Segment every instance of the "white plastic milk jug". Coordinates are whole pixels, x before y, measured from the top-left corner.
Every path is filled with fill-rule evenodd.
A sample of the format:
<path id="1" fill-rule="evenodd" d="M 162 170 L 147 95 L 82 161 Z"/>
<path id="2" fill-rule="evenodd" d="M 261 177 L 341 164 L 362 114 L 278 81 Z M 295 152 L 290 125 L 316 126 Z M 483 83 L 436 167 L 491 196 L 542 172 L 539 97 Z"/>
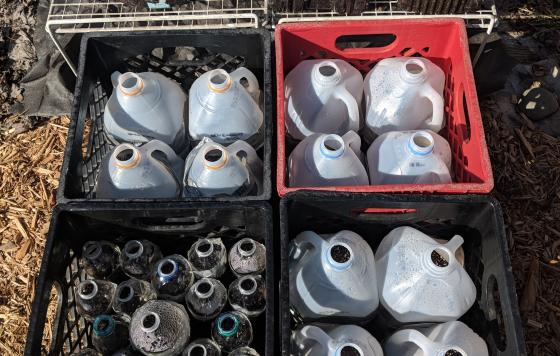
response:
<path id="1" fill-rule="evenodd" d="M 303 319 L 316 319 L 330 317 L 367 318 L 377 309 L 379 302 L 376 278 L 374 255 L 369 245 L 361 236 L 351 231 L 344 230 L 335 234 L 329 235 L 319 235 L 311 231 L 304 231 L 290 242 L 289 259 L 289 288 L 290 304 Z"/>
<path id="2" fill-rule="evenodd" d="M 397 131 L 423 129 L 429 129 L 438 132 L 444 124 L 444 105 L 443 92 L 445 80 L 444 72 L 436 65 L 429 60 L 424 58 L 397 57 L 382 60 L 369 72 L 364 81 L 364 89 L 366 100 L 366 124 L 375 134 L 379 135 L 391 131 Z"/>
<path id="3" fill-rule="evenodd" d="M 430 130 L 422 131 L 392 131 L 377 137 L 368 150 L 367 155 L 370 181 L 372 185 L 395 184 L 434 184 L 451 182 L 451 151 L 449 143 L 442 137 Z"/>
<path id="4" fill-rule="evenodd" d="M 485 356 L 489 355 L 487 346 L 484 340 L 465 324 L 459 321 L 452 321 L 425 328 L 418 328 L 404 329 L 396 332 L 385 342 L 384 347 L 386 356 Z"/>
<path id="5" fill-rule="evenodd" d="M 261 194 L 262 186 L 262 162 L 253 147 L 244 141 L 237 141 L 227 147 L 222 146 L 208 138 L 203 138 L 200 142 L 189 154 L 186 160 L 183 182 L 185 186 L 185 196 L 200 196 L 204 197 L 219 196 L 240 196 Z"/>
<path id="6" fill-rule="evenodd" d="M 169 145 L 179 154 L 187 150 L 189 142 L 186 133 L 187 107 L 187 96 L 180 86 L 174 81 L 158 73 L 151 72 L 135 73 L 129 72 L 122 74 L 118 72 L 114 72 L 111 77 L 114 88 L 113 92 L 105 107 L 104 116 L 105 133 L 117 143 L 144 143 L 154 139 L 159 140 Z"/>
<path id="7" fill-rule="evenodd" d="M 288 162 L 289 183 L 290 187 L 307 186 L 335 186 L 368 185 L 369 181 L 367 172 L 362 162 L 363 155 L 360 150 L 361 138 L 353 131 L 348 131 L 343 137 L 333 134 L 314 134 L 306 138 L 297 145 L 290 155 Z"/>
<path id="8" fill-rule="evenodd" d="M 238 140 L 244 140 L 256 147 L 262 144 L 263 136 L 261 130 L 264 119 L 263 113 L 259 106 L 259 100 L 260 92 L 258 80 L 252 72 L 246 68 L 241 67 L 230 73 L 222 69 L 215 69 L 204 74 L 195 81 L 189 90 L 189 133 L 192 140 L 198 141 L 205 137 L 209 137 L 216 142 L 223 144 L 228 144 Z M 247 88 L 241 83 L 247 81 Z"/>
<path id="9" fill-rule="evenodd" d="M 127 143 L 119 145 L 103 159 L 96 185 L 96 197 L 113 199 L 124 198 L 177 198 L 181 196 L 182 186 L 180 182 L 182 174 L 184 162 L 170 147 L 161 141 L 153 140 L 139 147 Z"/>
<path id="10" fill-rule="evenodd" d="M 339 59 L 330 59 L 326 60 L 306 60 L 301 62 L 289 72 L 285 79 L 285 97 L 286 127 L 288 132 L 294 139 L 301 140 L 315 133 L 337 134 L 342 135 L 350 130 L 358 131 L 360 127 L 360 110 L 363 93 L 363 79 L 361 73 L 347 62 Z"/>
<path id="11" fill-rule="evenodd" d="M 376 252 L 376 263 L 379 297 L 382 305 L 396 320 L 403 323 L 418 322 L 444 322 L 458 319 L 474 304 L 476 296 L 476 289 L 471 279 L 460 263 L 456 260 L 455 252 L 463 244 L 463 237 L 456 235 L 444 245 L 438 242 L 429 236 L 411 227 L 405 227 L 395 228 L 383 239 Z"/>
<path id="12" fill-rule="evenodd" d="M 297 330 L 292 333 L 292 354 L 298 356 L 345 356 L 349 355 L 370 356 L 383 356 L 383 351 L 378 341 L 367 331 L 361 327 L 354 325 L 342 325 L 338 326 L 324 325 L 320 327 L 315 325 L 305 325 L 301 329 Z"/>

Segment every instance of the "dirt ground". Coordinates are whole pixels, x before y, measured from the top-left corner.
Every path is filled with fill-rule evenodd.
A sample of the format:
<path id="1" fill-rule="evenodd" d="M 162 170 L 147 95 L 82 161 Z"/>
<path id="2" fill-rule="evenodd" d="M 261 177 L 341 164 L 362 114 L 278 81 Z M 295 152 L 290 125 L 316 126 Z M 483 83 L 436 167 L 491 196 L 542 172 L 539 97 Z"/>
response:
<path id="1" fill-rule="evenodd" d="M 69 119 L 64 117 L 45 121 L 27 120 L 9 115 L 9 108 L 14 102 L 22 100 L 22 93 L 17 83 L 25 74 L 36 59 L 32 41 L 36 0 L 0 0 L 0 354 L 10 355 L 22 353 L 25 347 L 27 327 L 35 285 L 56 190 Z M 504 210 L 506 229 L 529 355 L 542 356 L 560 355 L 560 141 L 536 129 L 526 122 L 513 129 L 499 113 L 491 109 L 492 103 L 481 100 L 486 133 L 493 166 L 496 186 L 493 193 L 500 201 Z M 517 34 L 542 40 L 545 47 L 551 47 L 549 40 L 560 33 L 558 18 L 558 1 L 497 1 L 498 8 L 504 10 L 505 15 L 526 16 L 545 14 L 553 19 L 545 21 L 525 22 L 514 29 Z M 560 52 L 556 50 L 550 56 L 560 58 Z M 46 328 L 45 343 L 51 338 Z"/>

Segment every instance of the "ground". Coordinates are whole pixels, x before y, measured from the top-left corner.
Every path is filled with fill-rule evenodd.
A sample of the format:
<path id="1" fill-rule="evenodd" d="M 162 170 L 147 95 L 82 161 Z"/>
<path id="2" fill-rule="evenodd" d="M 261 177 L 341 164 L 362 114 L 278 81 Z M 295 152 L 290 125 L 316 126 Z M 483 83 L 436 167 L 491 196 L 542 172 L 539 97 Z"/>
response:
<path id="1" fill-rule="evenodd" d="M 8 114 L 9 108 L 14 102 L 22 100 L 22 93 L 17 83 L 36 60 L 32 40 L 36 0 L 0 0 L 0 108 L 0 354 L 22 354 L 25 345 L 28 321 L 51 212 L 54 204 L 69 119 L 65 117 L 46 120 L 27 119 Z M 529 355 L 560 355 L 560 226 L 560 141 L 536 129 L 526 122 L 516 129 L 512 128 L 500 114 L 490 109 L 491 103 L 481 99 L 481 105 L 496 184 L 493 194 L 502 203 L 508 241 Z M 546 40 L 558 35 L 557 1 L 546 1 L 497 1 L 499 8 L 509 10 L 508 15 L 515 14 L 501 22 L 507 22 L 519 16 L 548 15 L 551 20 L 528 22 L 513 31 L 516 35 L 540 38 L 546 47 L 554 46 Z M 46 328 L 45 345 L 49 340 L 48 328 Z M 553 49 L 556 57 L 560 55 L 559 49 Z M 506 32 L 511 33 L 511 28 L 501 28 Z"/>

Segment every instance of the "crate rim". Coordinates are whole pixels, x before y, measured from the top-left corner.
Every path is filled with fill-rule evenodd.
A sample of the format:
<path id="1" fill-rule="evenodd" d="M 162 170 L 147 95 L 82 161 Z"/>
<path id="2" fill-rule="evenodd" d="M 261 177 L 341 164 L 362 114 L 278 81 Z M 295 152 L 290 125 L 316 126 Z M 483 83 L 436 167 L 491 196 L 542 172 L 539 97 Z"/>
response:
<path id="1" fill-rule="evenodd" d="M 233 30 L 215 29 L 167 30 L 158 32 L 150 31 L 94 32 L 87 33 L 82 36 L 80 44 L 79 64 L 77 78 L 73 92 L 74 96 L 71 111 L 67 137 L 64 150 L 64 157 L 60 172 L 59 186 L 56 193 L 56 204 L 92 203 L 106 203 L 113 202 L 128 203 L 132 202 L 145 203 L 172 202 L 180 203 L 185 202 L 230 202 L 253 201 L 267 201 L 271 199 L 272 193 L 272 162 L 273 156 L 272 149 L 274 137 L 274 111 L 275 99 L 273 94 L 272 63 L 269 57 L 273 56 L 271 49 L 272 39 L 270 32 L 261 28 L 242 28 Z M 86 62 L 86 51 L 90 40 L 98 38 L 156 36 L 161 35 L 214 34 L 233 36 L 237 34 L 258 35 L 262 40 L 264 53 L 263 80 L 269 82 L 271 86 L 263 85 L 263 96 L 271 98 L 270 102 L 263 107 L 264 119 L 263 171 L 263 190 L 260 195 L 237 197 L 206 197 L 186 198 L 182 197 L 170 199 L 165 198 L 143 199 L 106 199 L 69 198 L 65 196 L 66 180 L 69 170 L 69 158 L 73 148 L 72 144 L 75 140 L 81 101 L 76 99 L 81 96 L 81 90 L 84 83 L 84 77 Z M 266 117 L 271 118 L 266 121 Z"/>
<path id="2" fill-rule="evenodd" d="M 468 39 L 464 22 L 461 18 L 455 17 L 441 18 L 433 17 L 426 18 L 370 20 L 340 21 L 309 23 L 285 23 L 278 25 L 274 35 L 275 47 L 275 57 L 276 95 L 277 99 L 284 96 L 284 88 L 279 84 L 284 82 L 285 74 L 281 62 L 277 58 L 283 58 L 283 52 L 281 44 L 284 29 L 301 29 L 320 28 L 331 25 L 342 26 L 346 24 L 366 26 L 373 23 L 381 26 L 385 23 L 393 23 L 397 22 L 409 25 L 434 23 L 439 24 L 453 24 L 459 27 L 463 54 L 463 63 L 466 67 L 467 75 L 465 89 L 466 102 L 473 106 L 469 110 L 469 124 L 477 128 L 478 133 L 477 137 L 482 147 L 481 168 L 488 178 L 479 183 L 455 183 L 416 185 L 410 184 L 386 185 L 305 187 L 307 189 L 322 191 L 334 191 L 360 193 L 373 193 L 412 194 L 417 193 L 442 195 L 447 194 L 489 194 L 494 187 L 494 178 L 489 154 L 486 141 L 476 87 L 468 45 Z M 285 118 L 280 117 L 280 113 L 285 111 L 279 100 L 276 100 L 276 131 L 277 145 L 276 186 L 278 195 L 282 197 L 291 192 L 302 190 L 302 188 L 287 186 L 287 159 L 285 147 L 285 140 L 288 135 L 285 125 Z M 394 189 L 397 185 L 399 189 Z"/>

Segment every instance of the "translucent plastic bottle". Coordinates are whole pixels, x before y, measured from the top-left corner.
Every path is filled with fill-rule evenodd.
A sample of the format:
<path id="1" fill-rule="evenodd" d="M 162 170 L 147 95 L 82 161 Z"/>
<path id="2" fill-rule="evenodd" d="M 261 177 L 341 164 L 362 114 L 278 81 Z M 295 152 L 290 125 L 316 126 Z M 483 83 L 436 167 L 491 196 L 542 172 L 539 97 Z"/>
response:
<path id="1" fill-rule="evenodd" d="M 227 255 L 226 248 L 220 238 L 203 238 L 205 239 L 200 239 L 192 245 L 188 252 L 187 258 L 193 267 L 195 275 L 200 278 L 201 277 L 218 278 L 225 272 L 227 263 Z"/>
<path id="2" fill-rule="evenodd" d="M 465 324 L 459 321 L 451 321 L 445 323 L 423 328 L 409 328 L 398 331 L 391 336 L 384 344 L 385 356 L 423 356 L 421 355 L 436 356 L 442 355 L 449 356 L 489 356 L 487 345 L 484 340 Z"/>
<path id="3" fill-rule="evenodd" d="M 228 289 L 228 299 L 233 309 L 241 312 L 250 317 L 255 317 L 261 314 L 266 308 L 266 287 L 265 280 L 259 275 L 246 275 L 237 279 L 231 283 Z"/>
<path id="4" fill-rule="evenodd" d="M 330 317 L 367 318 L 376 310 L 379 303 L 378 292 L 376 286 L 376 272 L 374 255 L 369 245 L 360 235 L 348 230 L 343 230 L 335 234 L 327 235 L 319 235 L 311 231 L 305 231 L 296 236 L 290 243 L 289 258 L 289 287 L 290 303 L 300 316 L 306 319 L 316 319 Z"/>
<path id="5" fill-rule="evenodd" d="M 259 356 L 259 353 L 254 349 L 250 347 L 244 346 L 246 347 L 241 347 L 236 349 L 229 353 L 229 356 Z"/>
<path id="6" fill-rule="evenodd" d="M 266 249 L 264 245 L 250 238 L 243 238 L 233 245 L 229 253 L 229 264 L 230 268 L 237 277 L 248 274 L 260 274 L 266 269 Z"/>
<path id="7" fill-rule="evenodd" d="M 183 351 L 182 356 L 221 356 L 222 354 L 219 345 L 212 340 L 207 338 L 201 338 L 195 340 L 189 344 L 185 350 Z"/>
<path id="8" fill-rule="evenodd" d="M 205 137 L 189 154 L 186 160 L 183 182 L 185 186 L 185 195 L 206 197 L 217 196 L 242 196 L 259 194 L 262 189 L 262 162 L 253 147 L 243 141 L 237 141 L 227 147 L 223 146 Z"/>
<path id="9" fill-rule="evenodd" d="M 190 322 L 188 314 L 183 306 L 174 302 L 159 300 L 154 300 L 148 302 L 134 312 L 130 325 L 129 337 L 132 344 L 135 348 L 147 356 L 165 356 L 180 355 L 188 343 L 190 336 Z"/>
<path id="10" fill-rule="evenodd" d="M 87 241 L 82 248 L 82 255 L 80 261 L 81 265 L 89 276 L 93 278 L 108 278 L 113 275 L 120 268 L 120 261 L 119 261 L 121 252 L 118 246 L 107 241 L 102 240 L 98 241 Z"/>
<path id="11" fill-rule="evenodd" d="M 119 284 L 116 289 L 113 305 L 114 311 L 129 318 L 133 314 L 136 309 L 148 301 L 153 300 L 157 298 L 157 292 L 150 283 L 142 280 L 134 279 L 129 279 Z"/>
<path id="12" fill-rule="evenodd" d="M 361 73 L 347 62 L 337 59 L 327 59 L 325 60 L 306 60 L 301 62 L 289 72 L 285 79 L 284 89 L 285 97 L 286 127 L 289 134 L 297 140 L 302 140 L 306 137 L 316 133 L 323 134 L 333 134 L 342 135 L 351 130 L 357 132 L 360 128 L 360 110 L 363 93 L 363 79 Z"/>
<path id="13" fill-rule="evenodd" d="M 128 326 L 121 321 L 115 319 L 109 315 L 100 315 L 93 321 L 92 334 L 92 343 L 96 350 L 97 350 L 104 355 L 108 355 L 120 349 L 128 344 Z"/>
<path id="14" fill-rule="evenodd" d="M 444 138 L 429 130 L 421 131 L 388 132 L 378 137 L 369 148 L 367 154 L 371 185 L 394 184 L 434 184 L 451 182 L 451 150 L 449 144 Z"/>
<path id="15" fill-rule="evenodd" d="M 98 315 L 110 313 L 113 301 L 113 299 L 117 285 L 111 282 L 102 280 L 84 280 L 77 286 L 75 291 L 76 297 L 76 302 L 78 313 L 88 320 L 93 321 Z"/>
<path id="16" fill-rule="evenodd" d="M 248 346 L 251 344 L 253 337 L 253 332 L 250 320 L 242 313 L 235 311 L 220 314 L 218 317 L 212 324 L 212 339 L 219 345 L 223 352 L 229 353 L 235 349 L 244 346 Z"/>
<path id="17" fill-rule="evenodd" d="M 216 142 L 223 144 L 229 144 L 239 140 L 249 141 L 254 147 L 260 146 L 263 141 L 262 131 L 264 119 L 263 113 L 259 106 L 259 100 L 260 92 L 258 80 L 253 73 L 244 67 L 240 67 L 231 73 L 227 73 L 224 69 L 216 69 L 208 72 L 199 77 L 193 84 L 189 92 L 189 132 L 192 140 L 198 141 L 205 137 L 209 137 Z"/>
<path id="18" fill-rule="evenodd" d="M 184 162 L 171 148 L 161 141 L 153 140 L 138 148 L 127 143 L 115 147 L 113 151 L 103 159 L 96 185 L 96 197 L 113 199 L 124 198 L 176 198 L 180 196 L 182 189 L 180 178 L 183 172 Z"/>
<path id="19" fill-rule="evenodd" d="M 383 356 L 383 351 L 378 341 L 366 330 L 356 325 L 342 325 L 338 326 L 330 325 L 322 325 L 321 327 L 314 325 L 306 325 L 292 333 L 292 354 L 296 356 L 363 356 Z"/>
<path id="20" fill-rule="evenodd" d="M 299 143 L 289 156 L 288 165 L 289 185 L 293 187 L 368 185 L 369 181 L 367 172 L 362 162 L 362 154 L 360 150 L 361 141 L 359 136 L 353 131 L 349 131 L 343 137 L 333 134 L 316 134 L 309 136 Z"/>
<path id="21" fill-rule="evenodd" d="M 455 257 L 455 251 L 463 244 L 463 237 L 456 235 L 444 245 L 438 242 L 427 235 L 411 227 L 405 227 L 394 228 L 382 241 L 376 252 L 376 259 L 377 277 L 380 301 L 384 308 L 398 321 L 402 323 L 419 322 L 444 322 L 458 319 L 472 306 L 476 298 L 476 289 L 470 277 Z"/>
<path id="22" fill-rule="evenodd" d="M 179 302 L 183 302 L 185 294 L 193 283 L 195 277 L 190 264 L 182 255 L 175 254 L 163 258 L 157 262 L 152 273 L 151 282 L 154 287 L 158 292 L 158 298 L 171 300 Z"/>
<path id="23" fill-rule="evenodd" d="M 220 281 L 212 278 L 202 278 L 192 285 L 185 297 L 187 307 L 193 318 L 203 321 L 211 320 L 217 317 L 225 306 L 227 302 L 227 293 L 226 289 Z"/>
<path id="24" fill-rule="evenodd" d="M 444 103 L 443 92 L 445 80 L 444 72 L 436 65 L 429 60 L 424 58 L 397 57 L 382 60 L 369 72 L 364 81 L 364 90 L 366 101 L 366 121 L 368 128 L 378 135 L 391 131 L 398 131 L 422 129 L 429 129 L 437 132 L 444 126 Z"/>
<path id="25" fill-rule="evenodd" d="M 151 72 L 137 73 L 124 73 L 114 72 L 111 77 L 114 88 L 113 92 L 105 107 L 104 118 L 105 132 L 117 143 L 145 143 L 151 140 L 159 140 L 165 143 L 179 154 L 187 148 L 189 143 L 186 133 L 187 107 L 187 96 L 180 86 L 174 81 L 158 73 Z"/>
<path id="26" fill-rule="evenodd" d="M 123 270 L 130 277 L 145 280 L 149 280 L 151 271 L 153 270 L 153 266 L 158 260 L 162 258 L 162 254 L 160 248 L 156 245 L 148 240 L 130 240 L 124 245 L 123 252 L 121 255 L 121 262 Z"/>

